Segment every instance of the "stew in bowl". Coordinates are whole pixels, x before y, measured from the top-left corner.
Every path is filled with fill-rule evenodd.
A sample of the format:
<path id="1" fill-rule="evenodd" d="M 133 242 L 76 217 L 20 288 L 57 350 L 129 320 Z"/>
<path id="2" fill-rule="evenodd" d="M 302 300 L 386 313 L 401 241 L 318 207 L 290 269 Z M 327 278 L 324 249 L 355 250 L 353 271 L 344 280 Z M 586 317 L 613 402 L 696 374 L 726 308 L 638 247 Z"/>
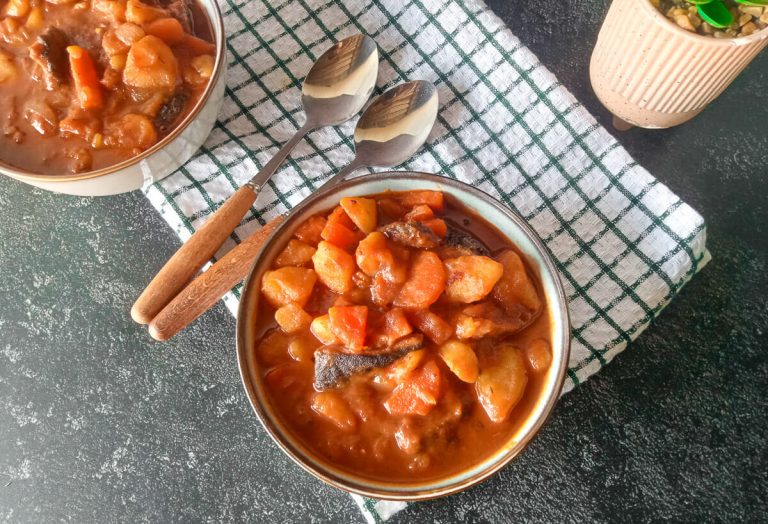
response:
<path id="1" fill-rule="evenodd" d="M 241 372 L 252 403 L 277 441 L 315 475 L 323 463 L 319 476 L 345 489 L 375 496 L 392 497 L 391 486 L 440 484 L 485 466 L 513 443 L 522 443 L 533 426 L 542 422 L 562 383 L 567 342 L 559 280 L 551 273 L 542 276 L 540 263 L 534 266 L 526 252 L 462 197 L 467 192 L 488 197 L 455 181 L 404 185 L 401 191 L 339 193 L 324 200 L 333 205 L 289 218 L 268 243 L 246 288 L 238 322 Z M 390 485 L 384 492 L 361 489 L 360 485 Z M 352 476 L 357 484 L 338 481 Z M 337 477 L 328 480 L 331 468 Z"/>
<path id="2" fill-rule="evenodd" d="M 214 70 L 215 54 L 211 24 L 201 6 L 193 0 L 61 0 L 54 2 L 38 0 L 8 0 L 3 7 L 0 30 L 0 163 L 28 172 L 46 175 L 87 172 L 107 167 L 132 158 L 155 145 L 176 128 L 205 92 Z"/>

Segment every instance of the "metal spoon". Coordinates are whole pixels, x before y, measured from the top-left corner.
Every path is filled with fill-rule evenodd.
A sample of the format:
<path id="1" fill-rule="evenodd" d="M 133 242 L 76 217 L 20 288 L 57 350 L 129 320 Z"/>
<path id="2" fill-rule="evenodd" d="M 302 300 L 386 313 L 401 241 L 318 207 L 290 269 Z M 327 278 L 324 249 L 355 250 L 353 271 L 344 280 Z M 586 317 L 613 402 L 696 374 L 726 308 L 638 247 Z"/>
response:
<path id="1" fill-rule="evenodd" d="M 368 166 L 391 167 L 402 163 L 412 156 L 424 143 L 436 120 L 438 105 L 437 91 L 432 84 L 422 81 L 413 81 L 390 89 L 374 101 L 365 111 L 358 122 L 355 132 L 356 155 L 352 162 L 325 182 L 323 187 L 327 188 L 340 182 L 356 169 Z M 166 340 L 173 336 L 203 313 L 246 276 L 264 242 L 285 217 L 279 215 L 232 250 L 193 281 L 170 302 L 152 321 L 149 326 L 150 335 L 157 340 Z"/>
<path id="2" fill-rule="evenodd" d="M 261 189 L 300 140 L 310 131 L 326 126 L 337 125 L 348 120 L 360 111 L 368 100 L 375 86 L 378 70 L 378 52 L 375 42 L 368 36 L 357 34 L 337 43 L 323 54 L 314 64 L 304 81 L 302 88 L 302 102 L 306 116 L 306 122 L 295 134 L 254 177 L 230 197 L 179 249 L 161 269 L 133 305 L 131 312 L 132 317 L 137 323 L 147 324 L 172 300 L 215 253 L 238 225 L 247 211 L 255 201 Z"/>

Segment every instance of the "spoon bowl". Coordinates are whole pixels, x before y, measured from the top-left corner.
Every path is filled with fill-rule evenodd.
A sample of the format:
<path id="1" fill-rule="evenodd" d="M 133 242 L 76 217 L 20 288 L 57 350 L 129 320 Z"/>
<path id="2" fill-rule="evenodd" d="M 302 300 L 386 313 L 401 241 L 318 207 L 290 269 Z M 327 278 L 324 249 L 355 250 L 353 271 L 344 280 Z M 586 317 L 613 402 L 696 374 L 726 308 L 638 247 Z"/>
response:
<path id="1" fill-rule="evenodd" d="M 354 135 L 356 155 L 352 162 L 327 181 L 326 185 L 336 184 L 361 167 L 391 167 L 401 164 L 407 160 L 424 144 L 436 120 L 439 102 L 436 88 L 429 82 L 419 80 L 409 82 L 393 87 L 374 100 L 365 110 L 357 124 Z"/>
<path id="2" fill-rule="evenodd" d="M 378 69 L 378 49 L 373 39 L 363 34 L 356 34 L 337 43 L 321 55 L 311 68 L 302 85 L 302 102 L 307 119 L 307 124 L 316 127 L 327 125 L 337 125 L 350 119 L 360 111 L 371 96 L 376 84 Z"/>

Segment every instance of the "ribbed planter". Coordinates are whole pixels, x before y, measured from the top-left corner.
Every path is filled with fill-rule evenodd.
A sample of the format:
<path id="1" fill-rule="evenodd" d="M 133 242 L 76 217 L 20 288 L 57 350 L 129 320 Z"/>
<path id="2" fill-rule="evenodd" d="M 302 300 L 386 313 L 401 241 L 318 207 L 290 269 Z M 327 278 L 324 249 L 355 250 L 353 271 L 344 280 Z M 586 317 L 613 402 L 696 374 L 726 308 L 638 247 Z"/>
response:
<path id="1" fill-rule="evenodd" d="M 616 116 L 632 125 L 648 128 L 665 128 L 681 124 L 694 117 L 725 89 L 733 80 L 768 43 L 768 28 L 745 37 L 726 39 L 707 37 L 686 31 L 669 20 L 647 0 L 614 0 L 603 24 L 590 62 L 590 75 L 593 88 L 604 106 Z"/>

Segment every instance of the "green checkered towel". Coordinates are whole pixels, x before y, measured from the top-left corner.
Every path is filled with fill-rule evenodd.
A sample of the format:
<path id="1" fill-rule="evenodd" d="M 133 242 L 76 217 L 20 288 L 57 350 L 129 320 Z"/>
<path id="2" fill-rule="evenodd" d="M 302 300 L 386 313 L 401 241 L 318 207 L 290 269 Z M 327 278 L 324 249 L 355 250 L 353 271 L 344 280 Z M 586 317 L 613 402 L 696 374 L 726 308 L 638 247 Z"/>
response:
<path id="1" fill-rule="evenodd" d="M 380 91 L 407 80 L 426 79 L 438 87 L 441 104 L 438 121 L 426 145 L 403 169 L 433 172 L 467 181 L 508 205 L 530 223 L 554 255 L 568 296 L 573 332 L 573 343 L 565 393 L 598 371 L 637 337 L 707 261 L 704 219 L 637 164 L 495 15 L 477 0 L 374 0 L 369 2 L 336 0 L 220 0 L 225 14 L 229 67 L 226 96 L 217 124 L 200 153 L 175 174 L 145 189 L 148 198 L 183 239 L 187 238 L 225 198 L 254 174 L 302 124 L 301 81 L 314 60 L 331 44 L 359 30 L 376 39 L 382 56 L 378 86 Z M 315 132 L 302 142 L 260 195 L 255 206 L 219 255 L 259 226 L 301 201 L 353 157 L 353 122 Z M 355 498 L 369 522 L 384 520 L 406 504 Z M 224 298 L 231 311 L 236 311 L 239 288 Z"/>

